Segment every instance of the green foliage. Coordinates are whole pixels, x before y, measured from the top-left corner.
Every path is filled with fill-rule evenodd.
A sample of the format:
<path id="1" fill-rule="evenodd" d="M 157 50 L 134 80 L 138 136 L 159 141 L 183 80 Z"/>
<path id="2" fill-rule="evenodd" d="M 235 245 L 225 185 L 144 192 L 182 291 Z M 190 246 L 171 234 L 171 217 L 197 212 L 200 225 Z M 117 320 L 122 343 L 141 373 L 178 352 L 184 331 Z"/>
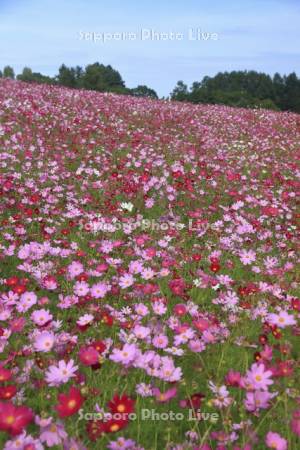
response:
<path id="1" fill-rule="evenodd" d="M 74 88 L 81 88 L 103 92 L 114 92 L 122 94 L 131 92 L 125 88 L 125 84 L 120 75 L 119 72 L 112 68 L 110 65 L 106 66 L 97 62 L 89 65 L 87 65 L 84 70 L 81 66 L 72 67 L 68 67 L 64 64 L 61 65 L 59 69 L 59 73 L 56 78 L 57 83 L 64 86 Z"/>
<path id="2" fill-rule="evenodd" d="M 3 70 L 3 77 L 5 78 L 9 78 L 13 79 L 15 78 L 15 74 L 13 68 L 10 66 L 5 66 Z"/>
<path id="3" fill-rule="evenodd" d="M 180 79 L 171 94 L 171 98 L 172 100 L 183 101 L 193 101 L 189 98 L 189 94 L 187 85 L 183 83 Z"/>
<path id="4" fill-rule="evenodd" d="M 203 103 L 222 104 L 230 106 L 245 107 L 257 107 L 278 110 L 287 110 L 300 112 L 300 80 L 295 73 L 282 77 L 277 72 L 273 78 L 266 74 L 253 71 L 234 71 L 219 73 L 213 77 L 205 76 L 201 82 L 194 82 L 190 89 L 180 80 L 171 94 L 171 99 L 179 101 L 188 101 L 194 103 Z"/>
<path id="5" fill-rule="evenodd" d="M 64 64 L 62 64 L 59 68 L 59 72 L 56 78 L 58 84 L 68 87 L 72 87 L 75 88 L 76 86 L 76 73 L 74 68 L 69 68 Z"/>
<path id="6" fill-rule="evenodd" d="M 158 99 L 158 95 L 157 94 L 154 90 L 150 88 L 145 85 L 139 85 L 135 88 L 131 89 L 132 96 L 133 95 L 139 97 L 148 97 L 154 99 Z"/>
<path id="7" fill-rule="evenodd" d="M 110 65 L 106 66 L 97 62 L 86 66 L 85 71 L 82 77 L 82 87 L 92 90 L 103 92 L 111 91 L 115 88 L 124 88 L 125 84 L 120 75 L 118 71 L 114 70 Z"/>
<path id="8" fill-rule="evenodd" d="M 300 113 L 300 80 L 295 73 L 282 76 L 277 73 L 272 77 L 264 73 L 259 73 L 255 71 L 233 71 L 231 72 L 221 72 L 213 77 L 205 76 L 200 82 L 195 81 L 190 88 L 182 81 L 178 81 L 170 96 L 171 100 L 210 104 L 220 104 L 231 106 L 250 108 L 262 108 L 276 110 L 286 110 Z M 127 88 L 119 72 L 111 67 L 96 62 L 83 68 L 80 66 L 68 67 L 63 63 L 59 68 L 58 75 L 53 78 L 37 72 L 32 72 L 31 68 L 25 66 L 21 74 L 17 75 L 17 79 L 26 82 L 31 82 L 62 85 L 71 88 L 87 89 L 102 92 L 108 92 L 157 99 L 158 95 L 154 90 L 145 85 L 139 85 L 132 89 Z M 0 73 L 0 77 L 15 79 L 13 67 L 7 66 Z"/>
<path id="9" fill-rule="evenodd" d="M 99 91 L 102 92 L 112 92 L 118 94 L 137 95 L 152 96 L 153 98 L 157 98 L 155 91 L 145 86 L 139 86 L 133 90 L 126 88 L 125 84 L 119 72 L 111 67 L 110 65 L 106 66 L 97 62 L 89 65 L 87 65 L 84 70 L 81 66 L 72 67 L 68 67 L 64 64 L 60 65 L 58 74 L 53 78 L 36 72 L 32 72 L 32 69 L 25 66 L 21 74 L 17 75 L 18 80 L 26 82 L 32 82 L 62 85 L 71 88 L 80 88 Z M 7 65 L 4 69 L 3 76 L 9 78 L 14 78 L 14 72 L 12 68 Z M 0 77 L 2 76 L 2 72 L 0 70 Z"/>
<path id="10" fill-rule="evenodd" d="M 28 67 L 24 67 L 22 74 L 17 75 L 17 79 L 21 81 L 28 82 L 44 83 L 49 84 L 54 83 L 54 80 L 50 77 L 43 75 L 40 73 L 36 72 L 32 72 L 32 70 Z"/>

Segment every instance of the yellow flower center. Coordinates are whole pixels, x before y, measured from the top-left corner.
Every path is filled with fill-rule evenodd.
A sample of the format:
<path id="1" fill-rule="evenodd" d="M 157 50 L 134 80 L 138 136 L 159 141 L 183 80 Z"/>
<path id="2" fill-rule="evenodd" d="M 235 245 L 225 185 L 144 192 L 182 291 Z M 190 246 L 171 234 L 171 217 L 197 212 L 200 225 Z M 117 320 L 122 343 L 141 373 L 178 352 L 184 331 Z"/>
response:
<path id="1" fill-rule="evenodd" d="M 68 402 L 68 406 L 71 410 L 71 408 L 75 407 L 76 403 L 76 401 L 75 400 L 71 400 Z"/>
<path id="2" fill-rule="evenodd" d="M 125 405 L 121 404 L 117 407 L 118 412 L 124 412 L 126 408 L 125 409 Z"/>
<path id="3" fill-rule="evenodd" d="M 10 425 L 14 423 L 15 419 L 15 417 L 13 416 L 8 416 L 6 419 L 6 423 Z"/>

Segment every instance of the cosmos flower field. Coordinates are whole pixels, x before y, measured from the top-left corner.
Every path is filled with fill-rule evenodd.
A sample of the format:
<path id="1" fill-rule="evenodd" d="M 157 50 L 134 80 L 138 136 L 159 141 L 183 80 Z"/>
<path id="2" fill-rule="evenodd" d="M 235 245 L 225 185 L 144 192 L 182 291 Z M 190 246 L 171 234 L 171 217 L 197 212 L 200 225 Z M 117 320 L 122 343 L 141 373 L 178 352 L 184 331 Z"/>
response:
<path id="1" fill-rule="evenodd" d="M 0 448 L 29 450 L 54 449 L 205 450 L 300 449 L 300 309 L 299 286 L 299 202 L 300 116 L 296 114 L 160 101 L 41 85 L 33 85 L 2 79 L 0 83 L 0 268 Z"/>

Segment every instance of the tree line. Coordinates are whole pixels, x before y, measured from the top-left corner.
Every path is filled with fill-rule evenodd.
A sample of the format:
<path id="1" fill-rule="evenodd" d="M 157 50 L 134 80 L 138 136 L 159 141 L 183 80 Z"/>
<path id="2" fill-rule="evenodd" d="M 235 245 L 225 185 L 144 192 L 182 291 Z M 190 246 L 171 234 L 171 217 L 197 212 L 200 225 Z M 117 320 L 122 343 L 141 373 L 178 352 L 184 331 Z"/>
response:
<path id="1" fill-rule="evenodd" d="M 196 81 L 189 88 L 183 81 L 179 81 L 169 96 L 171 100 L 181 101 L 194 103 L 217 104 L 240 107 L 261 108 L 296 112 L 300 113 L 300 81 L 295 72 L 282 76 L 278 73 L 272 76 L 254 71 L 232 71 L 230 72 L 221 72 L 212 77 L 206 76 L 200 82 Z M 140 85 L 131 89 L 126 86 L 119 72 L 111 67 L 96 62 L 83 68 L 79 66 L 71 67 L 62 64 L 56 76 L 52 77 L 44 75 L 38 72 L 34 72 L 28 67 L 24 67 L 22 73 L 16 76 L 12 67 L 6 66 L 0 73 L 0 77 L 15 78 L 22 81 L 62 85 L 70 88 L 87 89 L 102 92 L 110 92 L 157 99 L 158 95 L 154 90 L 145 85 Z"/>
<path id="2" fill-rule="evenodd" d="M 300 112 L 300 80 L 295 73 L 282 76 L 277 72 L 273 77 L 264 73 L 259 73 L 255 71 L 233 71 L 231 72 L 221 72 L 212 77 L 206 76 L 199 82 L 194 82 L 189 89 L 183 81 L 179 81 L 170 96 L 172 100 L 185 101 L 195 103 L 223 104 L 230 106 L 255 108 L 256 107 L 278 110 Z"/>
<path id="3" fill-rule="evenodd" d="M 111 92 L 119 94 L 124 94 L 142 97 L 149 97 L 154 99 L 158 98 L 157 92 L 143 84 L 131 89 L 126 86 L 119 72 L 108 65 L 106 66 L 97 62 L 96 63 L 87 65 L 85 68 L 79 66 L 73 67 L 68 67 L 64 64 L 61 65 L 57 75 L 53 77 L 47 76 L 37 72 L 33 72 L 31 68 L 25 66 L 22 72 L 16 76 L 12 67 L 8 66 L 4 67 L 3 72 L 0 70 L 0 77 L 15 79 L 26 82 L 32 82 L 59 85 L 65 86 L 71 88 L 95 90 L 101 92 Z"/>

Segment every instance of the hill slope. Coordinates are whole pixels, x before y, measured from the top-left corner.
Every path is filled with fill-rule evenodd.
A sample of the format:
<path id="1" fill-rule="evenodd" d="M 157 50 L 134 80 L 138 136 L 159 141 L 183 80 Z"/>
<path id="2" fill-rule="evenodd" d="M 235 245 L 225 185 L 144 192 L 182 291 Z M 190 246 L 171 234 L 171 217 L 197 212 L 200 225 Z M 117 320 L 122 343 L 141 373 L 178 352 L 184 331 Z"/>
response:
<path id="1" fill-rule="evenodd" d="M 5 449 L 16 448 L 16 439 L 37 449 L 56 444 L 57 448 L 184 449 L 235 448 L 252 449 L 296 449 L 299 445 L 299 328 L 298 222 L 300 115 L 204 105 L 198 106 L 106 94 L 4 80 L 0 80 L 0 159 L 1 201 L 0 253 L 1 257 L 0 342 L 2 365 L 0 369 L 0 439 Z M 108 418 L 98 418 L 103 409 L 112 415 Z M 28 436 L 14 437 L 26 429 Z"/>

